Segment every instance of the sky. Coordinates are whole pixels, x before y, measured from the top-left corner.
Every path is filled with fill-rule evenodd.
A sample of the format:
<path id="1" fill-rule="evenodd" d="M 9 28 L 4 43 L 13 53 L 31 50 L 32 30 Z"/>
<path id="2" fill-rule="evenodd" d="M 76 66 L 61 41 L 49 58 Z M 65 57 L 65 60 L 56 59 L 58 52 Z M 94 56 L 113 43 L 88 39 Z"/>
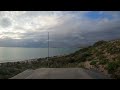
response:
<path id="1" fill-rule="evenodd" d="M 50 41 L 50 47 L 81 47 L 89 45 L 91 45 L 97 41 L 102 40 L 107 40 L 120 39 L 120 11 L 0 11 L 0 47 L 47 47 L 48 37 L 48 33 L 49 31 Z"/>

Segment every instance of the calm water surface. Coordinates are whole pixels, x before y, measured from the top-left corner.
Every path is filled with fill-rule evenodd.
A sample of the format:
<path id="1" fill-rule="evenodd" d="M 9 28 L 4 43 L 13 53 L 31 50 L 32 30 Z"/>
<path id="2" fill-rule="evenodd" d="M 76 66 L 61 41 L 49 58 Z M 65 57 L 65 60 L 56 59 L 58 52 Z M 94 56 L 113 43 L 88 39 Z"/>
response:
<path id="1" fill-rule="evenodd" d="M 25 48 L 11 47 L 13 48 L 9 47 L 0 47 L 0 63 L 5 62 L 13 62 L 26 60 L 30 59 L 39 58 L 43 58 L 48 56 L 48 48 Z M 80 48 L 50 48 L 49 51 L 50 56 L 53 56 L 64 55 L 72 53 L 78 50 Z"/>

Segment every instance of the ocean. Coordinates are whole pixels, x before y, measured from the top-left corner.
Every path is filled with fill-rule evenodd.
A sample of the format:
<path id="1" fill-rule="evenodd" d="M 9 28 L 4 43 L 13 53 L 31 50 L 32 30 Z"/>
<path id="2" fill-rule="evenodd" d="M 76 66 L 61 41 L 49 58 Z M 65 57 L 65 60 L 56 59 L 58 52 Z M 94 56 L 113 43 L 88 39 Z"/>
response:
<path id="1" fill-rule="evenodd" d="M 48 57 L 48 48 L 28 48 L 14 47 L 0 47 L 0 63 L 9 62 L 14 62 L 28 60 L 32 59 L 41 58 Z M 49 56 L 52 57 L 50 56 L 55 56 L 66 55 L 74 52 L 80 49 L 78 48 L 49 48 Z"/>

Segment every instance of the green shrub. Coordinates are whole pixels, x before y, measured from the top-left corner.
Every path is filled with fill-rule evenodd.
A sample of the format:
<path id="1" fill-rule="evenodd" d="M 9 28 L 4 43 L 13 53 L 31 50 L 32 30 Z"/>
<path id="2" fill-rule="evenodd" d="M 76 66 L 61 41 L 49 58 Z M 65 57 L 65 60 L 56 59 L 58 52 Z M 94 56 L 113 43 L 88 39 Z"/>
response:
<path id="1" fill-rule="evenodd" d="M 108 61 L 107 59 L 101 59 L 103 60 L 99 60 L 99 64 L 105 65 Z"/>
<path id="2" fill-rule="evenodd" d="M 101 58 L 101 57 L 103 53 L 99 51 L 94 52 L 96 53 L 96 56 Z"/>
<path id="3" fill-rule="evenodd" d="M 80 49 L 80 52 L 85 52 L 89 50 L 89 48 L 88 47 Z"/>
<path id="4" fill-rule="evenodd" d="M 96 65 L 98 61 L 94 60 L 90 62 L 90 65 Z"/>
<path id="5" fill-rule="evenodd" d="M 109 43 L 111 44 L 107 45 L 107 49 L 106 47 L 108 53 L 113 54 L 119 54 L 120 52 L 120 47 L 119 47 L 113 43 L 114 44 Z"/>
<path id="6" fill-rule="evenodd" d="M 94 46 L 98 46 L 106 43 L 107 42 L 102 40 L 97 42 L 94 44 Z"/>
<path id="7" fill-rule="evenodd" d="M 115 72 L 115 71 L 120 65 L 120 63 L 116 62 L 109 62 L 107 65 L 108 72 L 111 73 Z"/>
<path id="8" fill-rule="evenodd" d="M 86 52 L 82 54 L 81 55 L 80 59 L 82 62 L 87 61 L 87 57 L 88 59 L 92 54 L 88 52 Z"/>

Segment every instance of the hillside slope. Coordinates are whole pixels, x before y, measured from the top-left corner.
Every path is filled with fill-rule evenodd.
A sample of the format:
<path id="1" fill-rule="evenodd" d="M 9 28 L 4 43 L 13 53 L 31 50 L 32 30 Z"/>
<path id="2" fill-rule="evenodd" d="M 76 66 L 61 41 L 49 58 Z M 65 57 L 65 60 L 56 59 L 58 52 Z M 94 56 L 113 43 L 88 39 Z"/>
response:
<path id="1" fill-rule="evenodd" d="M 108 73 L 112 74 L 112 77 L 116 78 L 120 78 L 120 40 L 114 40 L 112 41 L 101 41 L 97 42 L 92 46 L 86 47 L 88 48 L 84 48 L 78 51 L 73 54 L 71 54 L 77 61 L 78 62 L 83 62 L 83 66 L 86 68 L 90 69 L 93 68 L 103 72 L 106 74 Z"/>

